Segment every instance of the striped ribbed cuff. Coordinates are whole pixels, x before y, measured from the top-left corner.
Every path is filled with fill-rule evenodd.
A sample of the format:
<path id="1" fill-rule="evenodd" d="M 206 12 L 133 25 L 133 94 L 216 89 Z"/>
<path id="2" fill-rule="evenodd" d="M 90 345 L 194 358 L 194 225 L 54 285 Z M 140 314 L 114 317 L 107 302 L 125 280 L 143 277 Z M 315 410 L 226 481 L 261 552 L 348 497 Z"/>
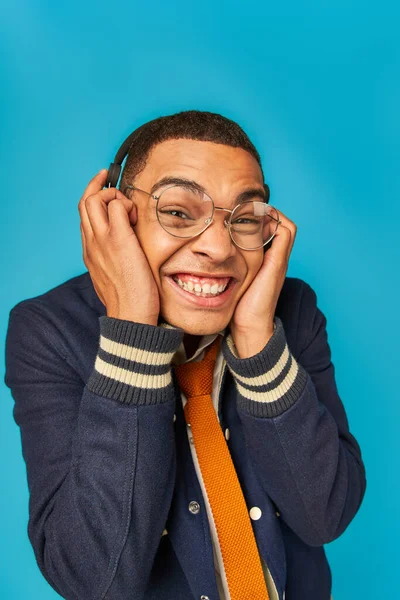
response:
<path id="1" fill-rule="evenodd" d="M 225 338 L 222 348 L 225 359 L 234 379 L 238 393 L 238 407 L 251 414 L 258 417 L 276 417 L 292 406 L 301 394 L 306 384 L 307 374 L 303 367 L 295 360 L 288 347 L 282 322 L 280 318 L 275 316 L 274 321 L 276 327 L 272 336 L 264 348 L 257 355 L 244 359 L 238 358 L 231 333 Z"/>
<path id="2" fill-rule="evenodd" d="M 142 324 L 106 316 L 100 316 L 99 320 L 100 326 L 100 338 L 99 347 L 92 373 L 87 383 L 88 389 L 96 394 L 118 400 L 124 403 L 133 403 L 138 405 L 162 403 L 170 399 L 173 388 L 171 373 L 171 361 L 183 338 L 183 330 L 175 328 Z"/>

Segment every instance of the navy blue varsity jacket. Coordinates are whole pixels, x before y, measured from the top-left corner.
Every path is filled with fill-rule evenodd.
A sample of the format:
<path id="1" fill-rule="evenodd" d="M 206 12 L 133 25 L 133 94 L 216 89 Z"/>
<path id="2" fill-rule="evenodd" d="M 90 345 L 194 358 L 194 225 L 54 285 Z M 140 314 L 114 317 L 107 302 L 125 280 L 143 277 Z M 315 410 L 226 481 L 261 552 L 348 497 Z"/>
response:
<path id="1" fill-rule="evenodd" d="M 30 496 L 28 533 L 40 570 L 53 588 L 65 599 L 76 600 L 218 600 L 211 536 L 202 494 L 190 451 L 179 389 L 170 360 L 184 337 L 181 329 L 146 325 L 108 317 L 93 287 L 88 271 L 38 296 L 19 302 L 10 312 L 6 344 L 6 381 L 14 399 L 14 418 L 20 428 Z M 259 506 L 262 517 L 252 523 L 260 554 L 271 572 L 280 600 L 330 600 L 332 577 L 323 546 L 341 535 L 357 513 L 366 489 L 365 469 L 358 443 L 349 430 L 347 417 L 336 387 L 326 328 L 326 318 L 317 306 L 316 292 L 301 279 L 286 277 L 276 309 L 274 334 L 261 352 L 247 359 L 238 359 L 227 335 L 221 344 L 225 362 L 219 395 L 218 415 L 223 431 L 227 426 L 231 433 L 228 444 L 248 507 Z M 201 506 L 199 511 L 188 510 L 194 500 Z"/>

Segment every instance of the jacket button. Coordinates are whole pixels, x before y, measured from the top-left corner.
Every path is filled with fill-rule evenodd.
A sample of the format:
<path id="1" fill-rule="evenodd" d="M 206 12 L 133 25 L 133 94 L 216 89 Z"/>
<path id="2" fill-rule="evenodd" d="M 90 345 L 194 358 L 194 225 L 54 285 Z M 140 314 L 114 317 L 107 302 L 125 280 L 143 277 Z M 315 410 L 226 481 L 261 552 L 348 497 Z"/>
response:
<path id="1" fill-rule="evenodd" d="M 173 422 L 177 421 L 176 420 L 176 414 L 174 414 L 173 418 Z"/>
<path id="2" fill-rule="evenodd" d="M 250 510 L 250 516 L 252 520 L 257 520 L 261 518 L 262 512 L 259 507 L 252 507 Z"/>
<path id="3" fill-rule="evenodd" d="M 280 512 L 276 511 L 276 514 L 279 518 L 280 516 Z"/>
<path id="4" fill-rule="evenodd" d="M 189 511 L 193 514 L 198 514 L 200 510 L 200 506 L 198 502 L 194 501 L 191 501 L 189 504 Z"/>
<path id="5" fill-rule="evenodd" d="M 209 600 L 209 597 L 205 595 L 201 595 L 200 600 Z"/>
<path id="6" fill-rule="evenodd" d="M 225 431 L 225 439 L 228 440 L 230 439 L 230 432 L 229 428 L 226 428 Z"/>

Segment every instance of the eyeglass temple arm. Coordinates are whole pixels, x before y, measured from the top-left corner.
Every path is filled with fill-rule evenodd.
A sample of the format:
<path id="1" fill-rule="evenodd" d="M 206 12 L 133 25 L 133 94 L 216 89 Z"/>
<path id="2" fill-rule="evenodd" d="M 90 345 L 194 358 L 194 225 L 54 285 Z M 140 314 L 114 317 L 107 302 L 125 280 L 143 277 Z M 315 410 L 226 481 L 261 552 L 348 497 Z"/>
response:
<path id="1" fill-rule="evenodd" d="M 278 222 L 278 224 L 282 222 L 280 219 L 277 219 L 273 217 L 270 215 L 269 215 L 271 219 L 272 219 Z"/>
<path id="2" fill-rule="evenodd" d="M 140 191 L 150 196 L 154 196 L 152 194 L 135 186 L 130 185 L 126 185 L 125 188 L 125 190 L 130 189 Z"/>

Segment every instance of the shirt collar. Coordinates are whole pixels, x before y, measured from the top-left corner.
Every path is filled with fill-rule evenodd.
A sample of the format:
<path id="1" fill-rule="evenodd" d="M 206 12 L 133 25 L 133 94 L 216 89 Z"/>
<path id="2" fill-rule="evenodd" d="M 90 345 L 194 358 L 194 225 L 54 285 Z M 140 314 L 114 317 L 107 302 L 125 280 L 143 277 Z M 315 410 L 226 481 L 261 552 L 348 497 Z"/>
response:
<path id="1" fill-rule="evenodd" d="M 173 364 L 181 364 L 192 361 L 201 360 L 204 350 L 216 339 L 218 335 L 225 336 L 225 329 L 224 329 L 214 334 L 210 334 L 202 336 L 200 340 L 199 345 L 196 351 L 190 359 L 187 359 L 184 343 L 182 342 L 177 350 L 174 355 L 172 359 Z"/>
<path id="2" fill-rule="evenodd" d="M 218 335 L 224 336 L 226 331 L 226 327 L 224 329 L 214 334 L 208 334 L 201 337 L 198 348 L 192 357 L 188 360 L 186 353 L 183 341 L 181 343 L 179 347 L 175 353 L 172 358 L 172 364 L 181 364 L 192 361 L 201 360 L 204 349 L 213 343 L 212 342 L 216 339 Z M 175 327 L 164 321 L 160 319 L 159 326 L 170 329 Z"/>

